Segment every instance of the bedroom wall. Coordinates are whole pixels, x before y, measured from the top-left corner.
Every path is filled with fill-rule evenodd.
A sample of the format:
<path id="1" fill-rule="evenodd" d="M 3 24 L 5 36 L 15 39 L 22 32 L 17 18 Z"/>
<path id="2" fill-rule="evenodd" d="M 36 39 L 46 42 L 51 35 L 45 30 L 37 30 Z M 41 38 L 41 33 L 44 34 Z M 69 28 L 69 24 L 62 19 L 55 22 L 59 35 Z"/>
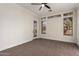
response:
<path id="1" fill-rule="evenodd" d="M 77 23 L 76 18 L 76 11 L 74 10 L 68 10 L 70 11 L 65 11 L 53 14 L 51 15 L 61 14 L 61 17 L 51 18 L 52 19 L 47 19 L 46 23 L 47 25 L 45 26 L 47 26 L 46 30 L 46 34 L 41 34 L 41 27 L 40 28 L 40 38 L 46 38 L 47 39 L 60 41 L 69 42 L 76 43 L 77 37 L 76 38 L 77 35 L 76 34 L 77 30 L 76 32 L 77 28 L 76 30 Z M 63 15 L 62 17 L 63 13 L 69 12 L 72 11 L 73 11 L 73 36 L 64 36 L 63 33 Z M 41 22 L 40 25 L 41 26 Z"/>
<path id="2" fill-rule="evenodd" d="M 38 20 L 37 16 L 35 14 L 28 10 L 23 8 L 18 5 L 14 4 L 0 4 L 0 51 L 8 48 L 16 46 L 23 43 L 28 42 L 32 40 L 33 40 L 33 20 Z"/>
<path id="3" fill-rule="evenodd" d="M 79 47 L 79 7 L 77 10 L 77 43 Z"/>

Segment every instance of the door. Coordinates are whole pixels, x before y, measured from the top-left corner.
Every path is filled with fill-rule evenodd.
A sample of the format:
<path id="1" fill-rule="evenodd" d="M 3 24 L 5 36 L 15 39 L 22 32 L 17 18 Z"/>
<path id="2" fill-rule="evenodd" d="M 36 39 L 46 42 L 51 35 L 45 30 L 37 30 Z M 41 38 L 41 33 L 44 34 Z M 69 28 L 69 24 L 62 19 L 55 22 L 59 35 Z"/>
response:
<path id="1" fill-rule="evenodd" d="M 33 23 L 33 36 L 34 38 L 37 37 L 37 21 L 34 20 Z"/>

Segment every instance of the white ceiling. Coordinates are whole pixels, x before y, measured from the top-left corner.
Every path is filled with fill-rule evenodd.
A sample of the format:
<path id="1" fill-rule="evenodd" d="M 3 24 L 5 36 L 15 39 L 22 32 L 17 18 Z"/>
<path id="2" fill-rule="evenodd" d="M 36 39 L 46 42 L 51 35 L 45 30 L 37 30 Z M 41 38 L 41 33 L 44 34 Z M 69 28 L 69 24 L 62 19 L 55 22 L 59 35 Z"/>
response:
<path id="1" fill-rule="evenodd" d="M 62 11 L 75 9 L 79 7 L 79 4 L 77 3 L 49 3 L 47 4 L 51 7 L 52 11 L 53 12 L 48 12 L 48 9 L 44 7 L 41 11 L 39 11 L 40 5 L 31 5 L 31 3 L 20 3 L 17 5 L 19 5 L 30 10 L 40 16 L 44 16 L 44 15 L 53 13 L 58 12 L 62 12 Z"/>

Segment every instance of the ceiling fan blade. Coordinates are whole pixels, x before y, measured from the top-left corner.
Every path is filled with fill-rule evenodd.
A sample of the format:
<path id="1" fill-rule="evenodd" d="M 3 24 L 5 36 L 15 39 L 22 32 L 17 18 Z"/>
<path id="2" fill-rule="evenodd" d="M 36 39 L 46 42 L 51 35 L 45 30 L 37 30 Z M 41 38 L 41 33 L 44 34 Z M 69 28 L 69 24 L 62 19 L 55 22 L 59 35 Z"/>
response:
<path id="1" fill-rule="evenodd" d="M 31 3 L 31 5 L 41 5 L 41 3 Z"/>
<path id="2" fill-rule="evenodd" d="M 40 11 L 42 9 L 42 5 L 39 9 Z"/>
<path id="3" fill-rule="evenodd" d="M 52 9 L 47 5 L 45 3 L 45 7 L 49 9 Z"/>

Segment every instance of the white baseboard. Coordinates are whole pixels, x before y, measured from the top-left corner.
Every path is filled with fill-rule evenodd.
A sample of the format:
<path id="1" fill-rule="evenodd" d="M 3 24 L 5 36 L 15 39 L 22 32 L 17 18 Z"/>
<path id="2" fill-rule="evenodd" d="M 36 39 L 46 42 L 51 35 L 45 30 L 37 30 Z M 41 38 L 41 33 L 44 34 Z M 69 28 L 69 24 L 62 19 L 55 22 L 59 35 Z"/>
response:
<path id="1" fill-rule="evenodd" d="M 31 40 L 19 42 L 17 45 L 17 43 L 13 45 L 6 47 L 5 47 L 1 49 L 0 50 L 1 51 L 11 48 L 15 47 L 28 42 L 32 41 L 34 39 L 31 39 Z"/>

